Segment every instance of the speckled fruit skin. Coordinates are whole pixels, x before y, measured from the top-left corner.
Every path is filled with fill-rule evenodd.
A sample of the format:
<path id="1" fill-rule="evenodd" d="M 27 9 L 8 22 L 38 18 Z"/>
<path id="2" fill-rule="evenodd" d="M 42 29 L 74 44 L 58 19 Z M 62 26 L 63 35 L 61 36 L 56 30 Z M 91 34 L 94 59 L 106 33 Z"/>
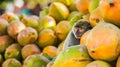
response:
<path id="1" fill-rule="evenodd" d="M 91 62 L 91 59 L 89 55 L 88 56 L 87 48 L 83 45 L 78 45 L 76 46 L 72 46 L 68 48 L 67 47 L 64 51 L 63 49 L 61 53 L 60 51 L 60 53 L 57 57 L 52 67 L 86 67 L 87 64 Z"/>
<path id="2" fill-rule="evenodd" d="M 28 44 L 24 46 L 21 51 L 22 57 L 24 59 L 26 59 L 28 56 L 36 54 L 40 54 L 41 52 L 41 51 L 36 44 Z"/>
<path id="3" fill-rule="evenodd" d="M 17 39 L 17 37 L 18 33 L 22 31 L 22 30 L 26 28 L 24 24 L 20 21 L 12 21 L 9 25 L 7 29 L 7 31 L 9 35 L 10 36 L 15 39 Z"/>
<path id="4" fill-rule="evenodd" d="M 91 30 L 88 36 L 86 44 L 88 49 L 88 51 L 91 57 L 97 60 L 99 60 L 110 61 L 108 62 L 116 60 L 120 53 L 120 48 L 119 50 L 120 46 L 120 33 L 119 35 L 120 29 L 118 27 L 110 23 L 102 22 L 100 23 Z M 108 34 L 109 32 L 109 36 Z"/>
<path id="5" fill-rule="evenodd" d="M 28 27 L 24 29 L 18 34 L 17 39 L 18 43 L 22 46 L 25 46 L 27 44 L 33 43 L 37 40 L 38 36 L 38 33 L 37 32 L 34 28 Z"/>

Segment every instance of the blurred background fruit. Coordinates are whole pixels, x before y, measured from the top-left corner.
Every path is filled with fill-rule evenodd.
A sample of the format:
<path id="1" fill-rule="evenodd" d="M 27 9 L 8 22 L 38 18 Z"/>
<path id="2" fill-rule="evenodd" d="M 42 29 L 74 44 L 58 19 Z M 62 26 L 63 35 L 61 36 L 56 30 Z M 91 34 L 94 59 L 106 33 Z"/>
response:
<path id="1" fill-rule="evenodd" d="M 21 53 L 21 46 L 19 44 L 15 43 L 13 44 L 11 44 L 6 50 L 4 55 L 5 59 L 14 58 L 20 60 L 21 60 L 21 56 L 22 58 Z"/>
<path id="2" fill-rule="evenodd" d="M 24 24 L 20 21 L 16 20 L 18 21 L 12 21 L 9 25 L 7 29 L 7 31 L 9 35 L 10 36 L 15 39 L 17 39 L 17 37 L 18 33 L 22 31 L 22 30 L 26 28 Z"/>
<path id="3" fill-rule="evenodd" d="M 24 59 L 25 59 L 29 56 L 31 55 L 40 54 L 41 52 L 42 51 L 38 48 L 39 47 L 35 45 L 37 44 L 28 44 L 24 46 L 21 51 L 22 57 Z"/>
<path id="4" fill-rule="evenodd" d="M 85 14 L 89 12 L 88 10 L 89 4 L 89 0 L 78 0 L 76 4 L 77 10 Z"/>
<path id="5" fill-rule="evenodd" d="M 7 13 L 5 13 L 0 16 L 0 18 L 2 18 L 6 20 L 10 23 L 11 23 L 11 21 L 15 20 L 19 20 L 18 16 L 13 13 L 9 12 Z"/>
<path id="6" fill-rule="evenodd" d="M 116 65 L 116 67 L 120 67 L 120 57 L 118 57 Z"/>
<path id="7" fill-rule="evenodd" d="M 23 23 L 24 23 L 26 27 L 32 27 L 36 29 L 38 28 L 39 24 L 39 17 L 38 16 L 30 15 L 32 16 L 25 17 L 21 20 L 22 22 Z"/>
<path id="8" fill-rule="evenodd" d="M 4 62 L 2 65 L 2 67 L 22 67 L 22 64 L 17 60 L 13 58 L 9 58 L 11 59 L 8 59 L 5 61 Z"/>
<path id="9" fill-rule="evenodd" d="M 89 5 L 88 9 L 90 13 L 99 6 L 99 4 L 100 0 L 90 0 L 89 3 Z"/>
<path id="10" fill-rule="evenodd" d="M 61 21 L 57 24 L 56 29 L 55 31 L 57 36 L 60 41 L 66 40 L 64 39 L 66 38 L 68 33 L 69 33 L 69 28 L 70 26 L 68 21 Z"/>
<path id="11" fill-rule="evenodd" d="M 39 47 L 43 48 L 47 46 L 54 45 L 55 45 L 55 44 L 57 40 L 55 39 L 57 39 L 55 35 L 55 32 L 53 30 L 49 29 L 46 29 L 42 30 L 39 34 L 38 39 L 38 43 Z"/>
<path id="12" fill-rule="evenodd" d="M 10 44 L 13 43 L 12 37 L 11 39 L 8 35 L 2 35 L 4 36 L 0 36 L 0 53 L 3 53 Z"/>
<path id="13" fill-rule="evenodd" d="M 38 36 L 38 33 L 37 32 L 34 28 L 28 27 L 26 28 L 19 33 L 17 37 L 17 38 L 18 43 L 22 46 L 25 46 L 26 44 L 33 43 L 37 40 Z"/>
<path id="14" fill-rule="evenodd" d="M 9 24 L 6 20 L 2 19 L 0 19 L 0 36 L 3 35 L 7 34 L 7 28 Z"/>
<path id="15" fill-rule="evenodd" d="M 44 56 L 42 54 L 40 55 L 32 55 L 26 58 L 24 62 L 23 67 L 34 67 L 32 66 L 39 67 L 43 67 L 41 66 L 45 67 L 46 67 L 46 66 L 49 61 L 49 59 L 48 59 Z M 44 58 L 45 58 L 45 59 L 44 60 Z"/>
<path id="16" fill-rule="evenodd" d="M 47 46 L 43 49 L 43 53 L 45 53 L 49 55 L 50 57 L 55 58 L 57 55 L 57 48 L 54 46 Z"/>
<path id="17" fill-rule="evenodd" d="M 54 32 L 56 27 L 56 22 L 54 18 L 48 15 L 43 17 L 42 17 L 40 21 L 40 24 L 38 30 L 39 32 L 43 30 L 44 29 L 52 29 Z"/>
<path id="18" fill-rule="evenodd" d="M 58 2 L 54 2 L 50 5 L 49 10 L 49 15 L 53 17 L 53 19 L 54 17 L 56 21 L 59 22 L 59 21 L 67 19 L 68 15 L 69 15 L 69 11 L 67 7 L 63 4 Z"/>

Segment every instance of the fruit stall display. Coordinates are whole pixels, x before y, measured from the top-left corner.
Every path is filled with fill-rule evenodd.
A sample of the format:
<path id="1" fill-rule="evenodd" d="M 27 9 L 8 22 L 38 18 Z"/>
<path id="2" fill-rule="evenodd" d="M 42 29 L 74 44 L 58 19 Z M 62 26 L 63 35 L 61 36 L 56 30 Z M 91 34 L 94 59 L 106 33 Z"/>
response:
<path id="1" fill-rule="evenodd" d="M 120 0 L 56 0 L 55 2 L 51 2 L 51 6 L 43 8 L 44 9 L 40 12 L 39 16 L 33 15 L 28 16 L 23 14 L 19 15 L 19 16 L 13 13 L 9 13 L 9 12 L 5 13 L 0 16 L 0 67 L 120 67 L 120 14 Z"/>

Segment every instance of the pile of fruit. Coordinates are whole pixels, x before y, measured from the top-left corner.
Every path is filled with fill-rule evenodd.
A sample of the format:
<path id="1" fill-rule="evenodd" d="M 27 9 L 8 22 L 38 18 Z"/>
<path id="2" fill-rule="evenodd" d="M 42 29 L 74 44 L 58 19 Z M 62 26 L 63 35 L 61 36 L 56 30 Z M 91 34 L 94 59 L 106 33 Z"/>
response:
<path id="1" fill-rule="evenodd" d="M 30 15 L 32 16 L 20 15 L 18 16 L 12 13 L 5 13 L 0 16 L 0 67 L 120 67 L 120 57 L 119 59 L 120 51 L 120 21 L 120 0 L 59 0 L 55 2 L 52 2 L 50 6 L 45 8 L 40 12 L 40 16 Z M 65 40 L 68 38 L 67 34 L 71 31 L 78 35 L 74 35 L 79 42 L 79 44 L 72 44 L 75 46 L 65 47 L 65 43 L 70 41 Z M 82 24 L 74 27 L 75 23 L 78 23 Z M 90 24 L 92 28 L 88 27 L 87 27 L 86 23 Z M 79 36 L 78 38 L 76 37 Z"/>

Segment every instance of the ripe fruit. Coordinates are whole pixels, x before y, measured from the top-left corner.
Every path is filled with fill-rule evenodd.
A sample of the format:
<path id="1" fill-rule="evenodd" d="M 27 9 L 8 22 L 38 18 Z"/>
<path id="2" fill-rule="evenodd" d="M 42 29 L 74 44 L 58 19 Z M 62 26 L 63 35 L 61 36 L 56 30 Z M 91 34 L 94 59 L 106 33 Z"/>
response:
<path id="1" fill-rule="evenodd" d="M 22 31 L 24 28 L 25 30 L 25 25 L 20 21 L 16 20 L 18 21 L 12 21 L 9 25 L 7 29 L 8 34 L 12 37 L 12 38 L 17 39 L 17 37 L 18 33 Z"/>
<path id="2" fill-rule="evenodd" d="M 96 60 L 98 61 L 94 61 L 86 65 L 86 67 L 110 67 L 112 66 L 108 63 L 104 61 Z"/>
<path id="3" fill-rule="evenodd" d="M 105 21 L 110 22 L 119 26 L 120 26 L 120 0 L 101 0 L 99 6 L 100 10 L 100 14 Z"/>
<path id="4" fill-rule="evenodd" d="M 89 0 L 79 0 L 76 2 L 76 6 L 78 10 L 79 11 L 85 14 L 88 13 Z"/>
<path id="5" fill-rule="evenodd" d="M 90 32 L 90 30 L 86 31 L 82 36 L 81 35 L 80 42 L 81 45 L 85 45 L 88 46 L 86 44 L 87 38 Z"/>
<path id="6" fill-rule="evenodd" d="M 30 27 L 28 27 L 24 29 L 18 34 L 17 39 L 18 43 L 22 46 L 25 46 L 26 44 L 33 43 L 37 40 L 38 36 L 37 31 L 34 29 Z"/>
<path id="7" fill-rule="evenodd" d="M 70 30 L 71 30 L 73 26 L 78 20 L 82 19 L 83 14 L 77 11 L 74 11 L 70 13 L 68 17 L 68 19 L 70 26 Z"/>
<path id="8" fill-rule="evenodd" d="M 66 5 L 66 6 L 70 6 L 74 1 L 75 0 L 58 0 L 58 2 L 60 2 Z"/>
<path id="9" fill-rule="evenodd" d="M 47 46 L 43 49 L 43 53 L 45 53 L 49 55 L 49 56 L 53 58 L 57 56 L 57 48 L 54 46 Z"/>
<path id="10" fill-rule="evenodd" d="M 24 60 L 23 67 L 46 67 L 46 66 L 49 61 L 49 59 L 43 55 L 42 54 L 40 55 L 32 55 L 28 57 Z"/>
<path id="11" fill-rule="evenodd" d="M 102 22 L 100 23 L 92 29 L 88 35 L 87 41 L 86 46 L 87 44 L 88 51 L 91 57 L 97 60 L 99 60 L 112 61 L 117 60 L 115 59 L 119 56 L 120 52 L 120 48 L 119 50 L 120 46 L 120 42 L 119 44 L 120 40 L 119 42 L 120 38 L 120 33 L 119 35 L 120 29 L 114 25 L 109 23 Z M 109 32 L 109 36 L 108 34 Z"/>
<path id="12" fill-rule="evenodd" d="M 58 38 L 58 39 L 62 41 L 65 40 L 66 37 L 69 32 L 69 26 L 70 28 L 69 23 L 68 21 L 62 21 L 58 23 L 56 27 L 56 30 L 55 31 Z"/>
<path id="13" fill-rule="evenodd" d="M 90 13 L 98 7 L 100 0 L 91 0 L 89 1 L 89 5 L 88 9 Z"/>
<path id="14" fill-rule="evenodd" d="M 6 20 L 0 18 L 0 36 L 6 34 L 7 34 L 7 28 L 9 24 Z"/>
<path id="15" fill-rule="evenodd" d="M 69 22 L 72 18 L 76 17 L 80 20 L 82 18 L 83 14 L 77 11 L 74 11 L 70 13 L 67 19 Z"/>
<path id="16" fill-rule="evenodd" d="M 15 43 L 13 44 L 11 44 L 6 50 L 4 55 L 5 59 L 14 58 L 19 59 L 17 60 L 21 60 L 21 46 L 19 44 Z"/>
<path id="17" fill-rule="evenodd" d="M 38 29 L 39 24 L 38 19 L 39 21 L 39 17 L 32 15 L 33 16 L 25 17 L 21 20 L 23 24 L 24 22 L 25 26 L 30 27 L 32 27 L 36 29 L 37 27 Z"/>
<path id="18" fill-rule="evenodd" d="M 55 63 L 53 62 L 49 62 L 46 67 L 53 67 L 51 66 Z"/>
<path id="19" fill-rule="evenodd" d="M 63 4 L 59 2 L 54 2 L 50 5 L 49 10 L 49 15 L 53 17 L 53 19 L 54 17 L 56 21 L 59 22 L 59 21 L 67 19 L 68 15 L 69 15 L 69 11 L 67 7 Z"/>
<path id="20" fill-rule="evenodd" d="M 2 18 L 8 21 L 9 23 L 14 20 L 19 20 L 18 16 L 12 13 L 8 12 L 3 14 L 0 16 L 0 18 Z"/>
<path id="21" fill-rule="evenodd" d="M 10 44 L 14 42 L 13 41 L 8 35 L 2 35 L 4 36 L 0 36 L 0 53 L 3 53 Z"/>
<path id="22" fill-rule="evenodd" d="M 65 41 L 61 42 L 58 46 L 57 50 L 57 54 L 58 54 L 63 50 L 64 42 Z"/>
<path id="23" fill-rule="evenodd" d="M 56 27 L 56 22 L 53 17 L 46 15 L 48 16 L 44 16 L 41 20 L 40 22 L 39 29 L 38 27 L 39 32 L 43 30 L 44 29 L 52 29 L 54 31 Z"/>
<path id="24" fill-rule="evenodd" d="M 13 58 L 11 58 L 6 60 L 5 60 L 3 64 L 2 63 L 2 67 L 22 67 L 22 64 L 17 60 Z"/>
<path id="25" fill-rule="evenodd" d="M 0 54 L 0 67 L 1 67 L 4 60 L 2 56 L 2 54 Z"/>
<path id="26" fill-rule="evenodd" d="M 91 26 L 93 27 L 97 25 L 98 23 L 103 22 L 103 19 L 100 15 L 99 8 L 96 8 L 96 9 L 92 11 L 90 15 L 90 20 L 89 18 Z"/>
<path id="27" fill-rule="evenodd" d="M 52 67 L 84 67 L 89 63 L 91 62 L 91 59 L 88 54 L 87 49 L 85 46 L 81 45 L 76 45 L 78 46 L 74 46 L 67 48 L 61 52 L 60 53 L 57 57 Z"/>
<path id="28" fill-rule="evenodd" d="M 57 37 L 56 39 L 55 32 L 53 30 L 49 29 L 45 29 L 43 30 L 39 33 L 38 40 L 39 41 L 37 41 L 39 46 L 43 48 L 47 46 L 54 45 L 55 45 L 56 41 Z"/>
<path id="29" fill-rule="evenodd" d="M 21 52 L 23 59 L 25 59 L 29 56 L 31 55 L 40 54 L 41 52 L 39 48 L 37 48 L 39 47 L 35 45 L 37 44 L 29 44 L 25 45 L 22 49 Z"/>
<path id="30" fill-rule="evenodd" d="M 120 55 L 117 60 L 117 62 L 116 67 L 120 67 Z"/>

